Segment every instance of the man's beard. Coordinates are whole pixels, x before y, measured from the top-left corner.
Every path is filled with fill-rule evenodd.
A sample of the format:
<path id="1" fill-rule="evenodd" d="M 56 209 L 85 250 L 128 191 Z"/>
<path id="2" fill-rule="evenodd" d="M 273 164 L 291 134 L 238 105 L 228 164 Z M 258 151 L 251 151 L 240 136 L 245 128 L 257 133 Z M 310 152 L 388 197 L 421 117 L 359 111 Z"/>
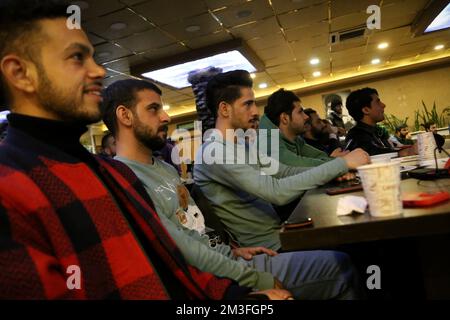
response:
<path id="1" fill-rule="evenodd" d="M 99 107 L 97 113 L 91 113 L 83 108 L 83 101 L 77 99 L 76 92 L 70 91 L 66 93 L 60 88 L 54 85 L 48 77 L 46 72 L 42 65 L 38 62 L 35 62 L 39 78 L 39 83 L 37 93 L 37 98 L 39 102 L 46 110 L 51 112 L 64 121 L 71 122 L 76 122 L 84 125 L 94 123 L 101 120 L 101 114 Z"/>
<path id="2" fill-rule="evenodd" d="M 136 122 L 136 124 L 133 128 L 134 134 L 137 140 L 142 144 L 149 149 L 153 151 L 159 150 L 164 147 L 166 141 L 158 136 L 157 134 L 152 134 L 151 130 L 145 125 L 136 117 L 135 116 Z"/>

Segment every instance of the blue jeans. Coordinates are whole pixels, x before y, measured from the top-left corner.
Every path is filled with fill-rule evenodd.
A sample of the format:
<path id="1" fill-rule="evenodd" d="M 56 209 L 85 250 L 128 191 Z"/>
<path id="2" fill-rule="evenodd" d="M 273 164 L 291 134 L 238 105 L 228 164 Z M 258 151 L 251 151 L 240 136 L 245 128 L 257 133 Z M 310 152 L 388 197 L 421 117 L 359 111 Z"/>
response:
<path id="1" fill-rule="evenodd" d="M 284 288 L 290 291 L 296 299 L 308 300 L 342 299 L 346 300 L 358 298 L 358 285 L 356 272 L 347 254 L 335 251 L 300 251 L 294 252 L 281 253 L 273 257 L 268 256 L 264 254 L 255 256 L 250 261 L 240 260 L 259 271 L 269 272 L 282 282 Z"/>

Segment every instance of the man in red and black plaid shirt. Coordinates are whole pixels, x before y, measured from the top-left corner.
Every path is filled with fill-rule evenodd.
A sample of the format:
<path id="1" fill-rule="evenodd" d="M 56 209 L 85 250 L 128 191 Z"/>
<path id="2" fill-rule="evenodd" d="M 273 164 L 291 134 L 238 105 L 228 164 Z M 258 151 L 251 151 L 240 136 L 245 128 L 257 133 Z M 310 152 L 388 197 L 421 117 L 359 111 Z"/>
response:
<path id="1" fill-rule="evenodd" d="M 102 83 L 106 71 L 93 60 L 93 48 L 82 29 L 69 29 L 66 24 L 67 5 L 54 1 L 14 1 L 1 1 L 0 8 L 0 54 L 1 104 L 8 106 L 11 111 L 7 136 L 0 146 L 0 298 L 38 299 L 63 298 L 88 299 L 218 299 L 243 297 L 250 289 L 240 287 L 228 279 L 220 279 L 211 274 L 201 272 L 187 264 L 172 239 L 161 225 L 151 200 L 134 174 L 123 165 L 115 161 L 92 156 L 79 142 L 80 137 L 87 129 L 85 125 L 99 121 Z M 268 292 L 269 296 L 282 299 L 290 296 L 289 292 L 277 290 Z"/>

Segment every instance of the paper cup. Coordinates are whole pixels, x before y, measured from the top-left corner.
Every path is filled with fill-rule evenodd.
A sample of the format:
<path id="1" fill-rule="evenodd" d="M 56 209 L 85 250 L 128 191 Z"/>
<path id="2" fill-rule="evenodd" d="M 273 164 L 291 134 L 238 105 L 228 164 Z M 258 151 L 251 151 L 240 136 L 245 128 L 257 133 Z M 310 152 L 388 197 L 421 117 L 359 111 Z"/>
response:
<path id="1" fill-rule="evenodd" d="M 425 132 L 427 133 L 422 133 L 417 135 L 417 141 L 419 157 L 420 165 L 425 165 L 425 163 L 429 160 L 433 160 L 434 158 L 434 153 L 437 146 L 432 132 Z"/>
<path id="2" fill-rule="evenodd" d="M 392 161 L 387 163 L 379 163 L 361 166 L 357 168 L 359 175 L 361 179 L 365 196 L 368 202 L 370 214 L 375 217 L 383 217 L 387 216 L 398 215 L 402 213 L 403 209 L 401 198 L 400 187 L 401 178 L 400 177 L 400 161 Z"/>

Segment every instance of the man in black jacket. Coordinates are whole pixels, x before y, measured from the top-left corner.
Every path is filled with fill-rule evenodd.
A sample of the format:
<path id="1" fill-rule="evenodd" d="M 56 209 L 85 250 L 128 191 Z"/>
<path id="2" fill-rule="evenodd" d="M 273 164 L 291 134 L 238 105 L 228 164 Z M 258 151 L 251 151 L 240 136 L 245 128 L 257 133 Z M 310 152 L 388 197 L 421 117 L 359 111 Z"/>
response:
<path id="1" fill-rule="evenodd" d="M 346 106 L 350 114 L 357 123 L 348 133 L 346 137 L 345 149 L 352 150 L 358 148 L 362 148 L 371 155 L 395 152 L 397 151 L 388 140 L 383 131 L 376 124 L 384 120 L 384 110 L 386 106 L 380 99 L 377 90 L 367 87 L 353 92 L 347 97 Z M 399 156 L 411 155 L 416 153 L 416 148 L 409 148 L 399 151 Z"/>

